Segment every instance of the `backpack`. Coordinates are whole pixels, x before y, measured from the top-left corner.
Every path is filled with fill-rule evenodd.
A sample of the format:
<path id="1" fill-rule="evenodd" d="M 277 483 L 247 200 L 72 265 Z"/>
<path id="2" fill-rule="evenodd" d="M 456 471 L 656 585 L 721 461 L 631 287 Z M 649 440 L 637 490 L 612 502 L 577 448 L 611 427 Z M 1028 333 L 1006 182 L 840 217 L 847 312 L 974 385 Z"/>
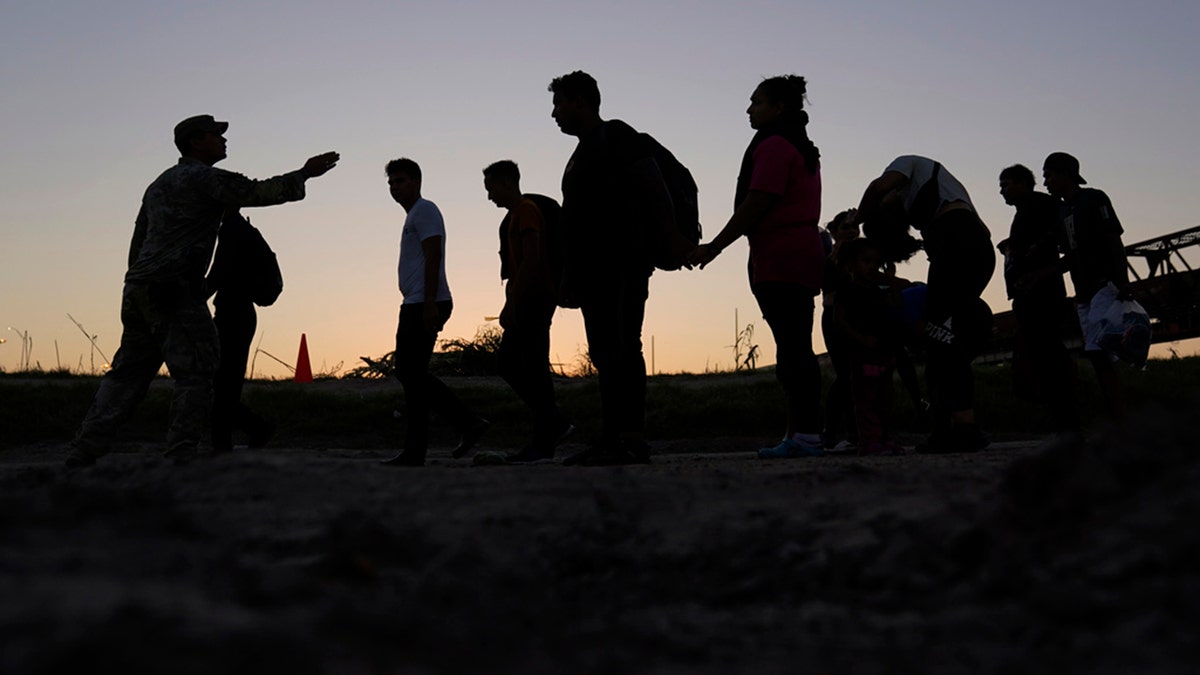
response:
<path id="1" fill-rule="evenodd" d="M 665 147 L 649 134 L 640 131 L 639 139 L 649 150 L 659 168 L 672 201 L 675 225 L 679 234 L 693 245 L 699 244 L 702 234 L 699 218 L 698 195 L 698 187 L 690 171 Z M 668 271 L 678 270 L 683 266 L 684 261 L 671 258 L 668 242 L 657 241 L 652 250 L 652 262 L 657 269 Z"/>
<path id="2" fill-rule="evenodd" d="M 276 301 L 283 289 L 282 273 L 276 256 L 258 229 L 253 226 L 241 214 L 232 214 L 227 216 L 221 226 L 217 248 L 209 278 L 210 288 L 214 291 L 224 290 L 234 295 L 247 298 L 260 307 L 270 306 Z"/>
<path id="3" fill-rule="evenodd" d="M 565 238 L 562 229 L 561 205 L 554 198 L 534 193 L 526 193 L 521 196 L 532 201 L 542 214 L 545 230 L 545 257 L 551 282 L 557 305 L 566 308 L 578 308 L 578 304 L 569 298 L 566 289 Z M 508 230 L 511 217 L 507 213 L 501 222 L 499 232 L 500 239 L 501 279 L 510 279 L 512 272 L 508 266 L 509 253 L 508 246 Z"/>

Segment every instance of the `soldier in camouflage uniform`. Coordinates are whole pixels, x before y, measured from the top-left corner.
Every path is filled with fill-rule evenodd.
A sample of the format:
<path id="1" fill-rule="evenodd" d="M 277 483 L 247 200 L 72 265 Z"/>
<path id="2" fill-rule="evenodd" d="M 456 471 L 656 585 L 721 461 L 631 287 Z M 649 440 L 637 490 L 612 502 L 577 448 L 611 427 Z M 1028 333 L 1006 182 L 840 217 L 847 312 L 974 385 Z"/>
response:
<path id="1" fill-rule="evenodd" d="M 224 212 L 241 207 L 266 206 L 304 199 L 306 179 L 321 176 L 335 166 L 339 156 L 334 151 L 310 158 L 301 169 L 259 182 L 212 166 L 226 157 L 226 122 L 218 122 L 210 115 L 200 115 L 181 121 L 174 129 L 174 141 L 182 156 L 178 163 L 161 174 L 146 190 L 132 238 L 121 308 L 123 335 L 110 372 L 106 375 L 73 442 L 67 467 L 88 466 L 109 450 L 120 421 L 134 411 L 164 361 L 176 384 L 171 408 L 167 455 L 186 457 L 195 453 L 211 407 L 213 377 L 219 360 L 218 338 L 206 301 L 204 279 Z"/>

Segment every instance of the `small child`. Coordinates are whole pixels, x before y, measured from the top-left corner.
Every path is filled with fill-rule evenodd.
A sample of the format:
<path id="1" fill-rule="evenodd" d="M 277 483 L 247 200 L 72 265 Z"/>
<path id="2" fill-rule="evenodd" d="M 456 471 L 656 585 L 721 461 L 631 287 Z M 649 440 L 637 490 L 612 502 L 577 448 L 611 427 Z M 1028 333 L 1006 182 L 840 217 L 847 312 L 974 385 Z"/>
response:
<path id="1" fill-rule="evenodd" d="M 900 346 L 901 327 L 898 319 L 900 298 L 895 279 L 885 272 L 881 248 L 869 239 L 857 239 L 845 243 L 841 248 L 838 262 L 852 282 L 840 288 L 836 309 L 836 320 L 847 341 L 851 364 L 851 389 L 860 455 L 891 455 L 906 454 L 906 449 L 890 440 L 889 431 L 896 354 Z"/>

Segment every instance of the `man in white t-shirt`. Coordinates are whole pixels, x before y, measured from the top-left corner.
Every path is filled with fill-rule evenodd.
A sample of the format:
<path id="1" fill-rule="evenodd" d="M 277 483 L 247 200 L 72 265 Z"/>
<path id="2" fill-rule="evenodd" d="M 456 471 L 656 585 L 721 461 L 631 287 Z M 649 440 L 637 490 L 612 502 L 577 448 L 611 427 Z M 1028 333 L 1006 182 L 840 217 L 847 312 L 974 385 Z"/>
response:
<path id="1" fill-rule="evenodd" d="M 406 432 L 403 451 L 382 463 L 393 466 L 423 466 L 426 457 L 430 412 L 435 411 L 459 430 L 462 439 L 453 452 L 454 458 L 465 455 L 489 426 L 488 421 L 470 411 L 441 380 L 429 373 L 428 367 L 438 335 L 452 311 L 452 299 L 445 272 L 445 229 L 442 215 L 434 203 L 421 197 L 421 172 L 418 164 L 411 159 L 401 158 L 387 163 L 386 170 L 391 196 L 407 213 L 401 237 L 398 271 L 399 286 L 403 299 L 399 315 L 394 357 L 395 373 L 404 388 Z"/>

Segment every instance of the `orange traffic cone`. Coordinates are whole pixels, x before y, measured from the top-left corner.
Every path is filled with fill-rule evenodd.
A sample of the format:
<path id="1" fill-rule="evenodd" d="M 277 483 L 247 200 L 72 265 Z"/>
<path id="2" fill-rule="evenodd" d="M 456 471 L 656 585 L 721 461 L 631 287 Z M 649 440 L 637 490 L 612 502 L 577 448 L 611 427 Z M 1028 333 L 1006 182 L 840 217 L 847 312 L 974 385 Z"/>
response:
<path id="1" fill-rule="evenodd" d="M 313 383 L 313 377 L 306 340 L 306 335 L 302 333 L 300 344 L 294 381 L 298 383 Z"/>

